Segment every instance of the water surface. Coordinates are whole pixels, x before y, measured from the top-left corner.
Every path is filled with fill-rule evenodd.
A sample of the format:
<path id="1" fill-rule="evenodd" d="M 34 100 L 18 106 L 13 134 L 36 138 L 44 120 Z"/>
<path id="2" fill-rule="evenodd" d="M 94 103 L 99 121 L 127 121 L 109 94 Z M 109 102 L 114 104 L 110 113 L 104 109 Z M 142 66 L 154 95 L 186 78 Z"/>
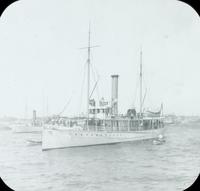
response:
<path id="1" fill-rule="evenodd" d="M 6 184 L 16 191 L 38 191 L 42 190 L 65 191 L 130 191 L 134 190 L 143 191 L 149 190 L 158 191 L 162 190 L 171 191 L 181 191 L 189 186 L 193 183 L 200 171 L 200 124 L 193 124 L 189 125 L 169 126 L 166 130 L 166 142 L 161 145 L 153 145 L 152 140 L 118 144 L 75 148 L 71 148 L 45 151 L 41 151 L 41 145 L 34 145 L 27 144 L 27 139 L 39 139 L 41 134 L 28 134 L 12 133 L 12 131 L 4 129 L 0 130 L 0 175 Z"/>

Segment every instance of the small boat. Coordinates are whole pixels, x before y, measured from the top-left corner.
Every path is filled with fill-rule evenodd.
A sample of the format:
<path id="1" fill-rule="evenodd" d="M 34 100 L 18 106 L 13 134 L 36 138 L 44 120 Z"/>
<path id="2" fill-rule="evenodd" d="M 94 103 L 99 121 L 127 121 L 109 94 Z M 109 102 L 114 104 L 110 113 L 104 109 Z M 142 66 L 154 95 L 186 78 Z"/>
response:
<path id="1" fill-rule="evenodd" d="M 156 145 L 160 145 L 164 143 L 166 141 L 153 140 L 153 144 Z"/>
<path id="2" fill-rule="evenodd" d="M 156 138 L 158 139 L 154 139 L 153 142 L 154 145 L 160 145 L 166 142 L 166 140 L 165 140 L 163 135 L 161 134 Z"/>
<path id="3" fill-rule="evenodd" d="M 30 145 L 41 145 L 42 143 L 42 141 L 31 140 L 27 140 L 27 143 Z"/>

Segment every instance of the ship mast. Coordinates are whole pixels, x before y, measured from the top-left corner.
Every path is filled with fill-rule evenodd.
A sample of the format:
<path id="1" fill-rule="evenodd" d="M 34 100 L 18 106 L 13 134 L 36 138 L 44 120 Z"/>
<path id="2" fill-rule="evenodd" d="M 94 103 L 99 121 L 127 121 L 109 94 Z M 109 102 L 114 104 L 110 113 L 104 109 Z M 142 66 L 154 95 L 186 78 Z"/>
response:
<path id="1" fill-rule="evenodd" d="M 86 111 L 87 115 L 87 131 L 88 129 L 89 114 L 89 110 L 90 94 L 90 73 L 91 59 L 90 61 L 91 48 L 99 47 L 99 45 L 93 46 L 91 46 L 91 35 L 90 24 L 89 22 L 89 26 L 88 39 L 88 46 L 86 47 L 80 48 L 83 49 L 87 49 L 88 54 L 87 63 L 87 71 L 88 69 L 87 74 L 87 103 L 86 101 L 87 105 L 87 113 Z"/>
<path id="2" fill-rule="evenodd" d="M 140 118 L 142 118 L 142 49 L 140 52 Z"/>
<path id="3" fill-rule="evenodd" d="M 90 25 L 89 23 L 89 27 L 88 40 L 88 45 L 87 49 L 88 53 L 88 57 L 87 62 L 88 66 L 87 81 L 87 130 L 88 128 L 89 114 L 89 108 L 90 94 L 90 48 L 91 50 L 90 41 L 90 32 L 91 34 L 90 29 Z"/>

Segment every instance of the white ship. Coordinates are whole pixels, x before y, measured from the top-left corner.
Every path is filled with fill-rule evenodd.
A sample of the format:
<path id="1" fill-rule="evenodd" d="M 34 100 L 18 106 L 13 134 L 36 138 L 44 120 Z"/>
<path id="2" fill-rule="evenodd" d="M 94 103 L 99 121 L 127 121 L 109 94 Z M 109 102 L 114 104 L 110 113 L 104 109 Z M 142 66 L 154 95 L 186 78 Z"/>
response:
<path id="1" fill-rule="evenodd" d="M 42 126 L 34 126 L 31 124 L 26 124 L 20 123 L 22 124 L 14 124 L 12 130 L 14 133 L 34 133 L 38 132 L 36 133 L 41 133 L 43 128 Z"/>
<path id="2" fill-rule="evenodd" d="M 118 115 L 118 75 L 112 75 L 112 92 L 110 105 L 102 99 L 97 107 L 95 100 L 91 99 L 90 84 L 90 48 L 91 50 L 90 41 L 90 31 L 89 33 L 89 41 L 87 49 L 88 51 L 88 57 L 87 61 L 88 65 L 87 104 L 87 117 L 80 119 L 71 119 L 70 125 L 66 126 L 67 125 L 53 125 L 45 126 L 42 133 L 42 150 L 64 148 L 71 147 L 88 146 L 106 144 L 110 144 L 150 139 L 155 138 L 162 134 L 163 134 L 164 128 L 163 115 L 162 108 L 157 112 L 144 112 L 143 107 L 142 84 L 142 51 L 140 55 L 141 59 L 140 66 L 140 112 L 137 113 L 135 109 L 129 109 L 125 115 Z"/>
<path id="3" fill-rule="evenodd" d="M 14 123 L 13 125 L 12 123 L 12 131 L 15 133 L 41 133 L 43 128 L 43 125 L 41 121 L 37 121 L 36 116 L 36 112 L 34 109 L 33 113 L 33 117 L 32 122 L 22 122 L 22 121 Z"/>

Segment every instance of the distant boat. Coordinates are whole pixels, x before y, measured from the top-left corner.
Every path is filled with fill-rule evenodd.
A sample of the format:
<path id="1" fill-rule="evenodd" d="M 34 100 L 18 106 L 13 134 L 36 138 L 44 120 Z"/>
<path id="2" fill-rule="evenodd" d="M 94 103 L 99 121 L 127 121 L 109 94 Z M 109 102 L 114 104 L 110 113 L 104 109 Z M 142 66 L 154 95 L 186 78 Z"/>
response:
<path id="1" fill-rule="evenodd" d="M 12 131 L 15 133 L 41 133 L 43 128 L 43 123 L 41 121 L 37 121 L 36 116 L 36 112 L 34 109 L 33 114 L 33 118 L 31 123 L 29 122 L 19 121 L 12 124 Z"/>
<path id="2" fill-rule="evenodd" d="M 71 119 L 67 120 L 72 124 L 70 128 L 48 125 L 44 126 L 42 134 L 42 149 L 44 150 L 61 148 L 74 147 L 87 146 L 118 143 L 149 139 L 155 138 L 159 135 L 163 133 L 164 129 L 163 115 L 162 108 L 157 112 L 144 112 L 143 107 L 142 82 L 142 52 L 141 50 L 140 57 L 140 111 L 136 112 L 135 108 L 128 109 L 127 113 L 123 115 L 118 113 L 118 75 L 111 75 L 112 83 L 112 93 L 111 100 L 110 104 L 103 99 L 99 101 L 99 104 L 97 105 L 95 100 L 91 99 L 90 84 L 90 52 L 91 48 L 90 43 L 90 30 L 89 32 L 89 41 L 87 49 L 88 51 L 88 57 L 87 61 L 88 65 L 87 84 L 87 117 L 80 119 Z"/>
<path id="3" fill-rule="evenodd" d="M 171 125 L 176 124 L 177 120 L 176 116 L 174 115 L 166 115 L 164 119 L 164 123 L 167 125 Z"/>
<path id="4" fill-rule="evenodd" d="M 0 125 L 0 130 L 10 130 L 11 129 L 10 124 L 10 122 L 4 121 L 2 122 L 1 120 Z"/>
<path id="5" fill-rule="evenodd" d="M 12 131 L 15 133 L 41 133 L 42 131 L 42 126 L 34 126 L 30 124 L 26 124 L 20 123 L 22 124 L 14 124 L 12 128 Z"/>

